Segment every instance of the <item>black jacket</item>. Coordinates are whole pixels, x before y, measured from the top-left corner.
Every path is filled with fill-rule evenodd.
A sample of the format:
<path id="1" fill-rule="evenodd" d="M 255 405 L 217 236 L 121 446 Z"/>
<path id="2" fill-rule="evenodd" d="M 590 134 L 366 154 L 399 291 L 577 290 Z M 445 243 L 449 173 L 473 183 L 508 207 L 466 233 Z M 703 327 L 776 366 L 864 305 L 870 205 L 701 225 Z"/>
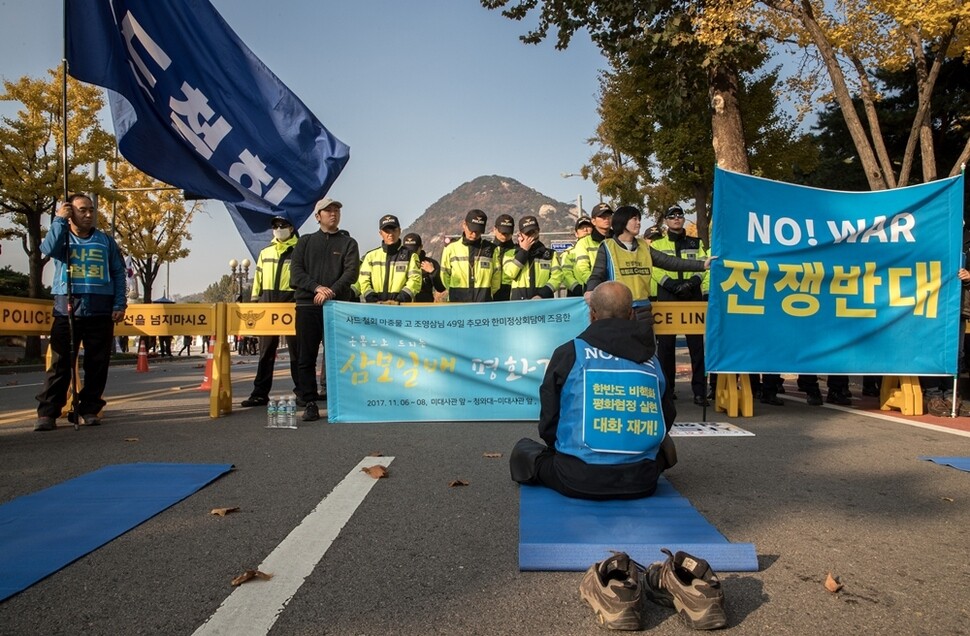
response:
<path id="1" fill-rule="evenodd" d="M 557 452 L 554 457 L 555 469 L 563 483 L 575 491 L 596 496 L 646 496 L 654 492 L 662 467 L 652 460 L 616 465 L 590 465 L 571 455 Z M 645 362 L 654 356 L 656 348 L 649 325 L 641 321 L 621 319 L 603 319 L 592 322 L 579 337 L 591 345 L 613 355 L 637 362 Z M 555 448 L 560 412 L 560 398 L 563 386 L 576 361 L 574 343 L 570 341 L 558 347 L 553 353 L 540 388 L 540 407 L 539 434 L 549 448 Z M 669 392 L 664 391 L 661 406 L 668 432 L 676 417 L 676 410 Z"/>
<path id="2" fill-rule="evenodd" d="M 428 262 L 432 264 L 433 270 L 430 274 L 422 270 L 422 286 L 420 291 L 415 298 L 415 302 L 434 302 L 434 292 L 444 292 L 446 288 L 441 280 L 440 273 L 440 263 L 436 260 L 430 257 L 422 250 L 418 253 L 419 261 L 419 265 Z"/>
<path id="3" fill-rule="evenodd" d="M 331 288 L 336 294 L 335 300 L 350 300 L 354 297 L 350 287 L 357 280 L 360 264 L 359 248 L 357 242 L 344 229 L 330 234 L 321 230 L 299 238 L 293 252 L 290 272 L 290 282 L 297 305 L 312 305 L 316 288 L 322 286 Z"/>

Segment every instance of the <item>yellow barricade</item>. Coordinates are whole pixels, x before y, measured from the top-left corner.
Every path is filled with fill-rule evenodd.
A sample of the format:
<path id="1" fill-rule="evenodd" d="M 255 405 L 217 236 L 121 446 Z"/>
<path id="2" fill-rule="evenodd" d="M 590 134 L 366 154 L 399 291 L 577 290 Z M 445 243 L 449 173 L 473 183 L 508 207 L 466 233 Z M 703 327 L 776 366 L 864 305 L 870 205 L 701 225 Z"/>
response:
<path id="1" fill-rule="evenodd" d="M 38 336 L 49 335 L 52 321 L 53 301 L 0 296 L 0 336 Z"/>
<path id="2" fill-rule="evenodd" d="M 115 336 L 166 336 L 215 334 L 212 344 L 213 364 L 212 385 L 210 395 L 210 417 L 216 418 L 232 412 L 229 336 L 295 335 L 295 306 L 291 303 L 227 303 L 207 304 L 183 303 L 129 304 L 124 322 L 115 327 Z M 0 296 L 0 335 L 45 336 L 49 334 L 52 320 L 52 301 Z M 653 304 L 654 330 L 657 335 L 685 335 L 705 333 L 707 302 L 658 302 Z M 730 417 L 753 415 L 753 397 L 748 375 L 719 374 L 715 395 L 715 410 L 725 412 Z M 923 401 L 917 378 L 906 376 L 885 376 L 881 397 L 881 409 L 886 410 L 896 408 L 906 415 L 919 415 L 923 413 Z M 966 330 L 970 334 L 970 321 Z"/>

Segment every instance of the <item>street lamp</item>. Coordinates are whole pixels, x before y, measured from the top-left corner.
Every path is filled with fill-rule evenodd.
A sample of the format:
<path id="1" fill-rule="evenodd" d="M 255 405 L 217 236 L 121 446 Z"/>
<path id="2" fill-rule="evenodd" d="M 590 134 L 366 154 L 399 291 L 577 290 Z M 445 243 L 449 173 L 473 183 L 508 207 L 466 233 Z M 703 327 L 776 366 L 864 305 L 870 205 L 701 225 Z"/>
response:
<path id="1" fill-rule="evenodd" d="M 582 216 L 583 214 L 582 199 L 582 195 L 581 193 L 577 195 L 577 217 Z M 582 174 L 576 173 L 572 173 L 562 172 L 561 175 L 562 178 L 578 177 L 585 178 Z"/>
<path id="2" fill-rule="evenodd" d="M 240 262 L 233 258 L 229 262 L 232 280 L 238 284 L 238 302 L 243 302 L 243 293 L 245 284 L 248 279 L 249 270 L 251 263 L 248 257 Z"/>

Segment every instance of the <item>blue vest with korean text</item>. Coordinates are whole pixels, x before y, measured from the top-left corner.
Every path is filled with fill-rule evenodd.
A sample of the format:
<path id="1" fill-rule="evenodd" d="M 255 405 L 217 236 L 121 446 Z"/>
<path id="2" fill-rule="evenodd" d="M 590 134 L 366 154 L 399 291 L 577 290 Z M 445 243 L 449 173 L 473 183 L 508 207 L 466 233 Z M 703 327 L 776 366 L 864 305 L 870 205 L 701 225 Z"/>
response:
<path id="1" fill-rule="evenodd" d="M 579 458 L 589 464 L 623 464 L 655 459 L 666 430 L 660 399 L 665 389 L 665 382 L 656 356 L 644 363 L 638 363 L 611 355 L 578 338 L 574 340 L 576 360 L 564 384 L 560 399 L 560 414 L 557 432 L 556 450 Z"/>

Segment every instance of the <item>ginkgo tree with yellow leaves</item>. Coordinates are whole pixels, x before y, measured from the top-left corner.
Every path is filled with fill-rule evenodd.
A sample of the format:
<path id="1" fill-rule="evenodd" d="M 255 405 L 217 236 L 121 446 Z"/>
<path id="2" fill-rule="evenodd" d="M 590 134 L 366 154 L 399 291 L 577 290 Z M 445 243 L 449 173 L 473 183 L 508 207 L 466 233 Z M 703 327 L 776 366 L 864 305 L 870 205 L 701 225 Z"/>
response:
<path id="1" fill-rule="evenodd" d="M 153 286 L 163 264 L 175 262 L 187 256 L 190 251 L 185 245 L 191 238 L 188 229 L 194 215 L 201 206 L 197 203 L 186 205 L 182 191 L 152 178 L 122 159 L 116 159 L 108 162 L 107 173 L 113 185 L 112 200 L 112 225 L 115 237 L 124 253 L 129 256 L 143 294 L 143 302 L 151 302 Z"/>
<path id="2" fill-rule="evenodd" d="M 479 0 L 486 8 L 499 9 L 510 19 L 521 20 L 535 11 L 538 24 L 520 38 L 527 43 L 539 43 L 553 29 L 558 30 L 556 48 L 566 48 L 574 34 L 584 28 L 607 56 L 624 59 L 632 49 L 646 47 L 665 59 L 681 50 L 687 54 L 678 57 L 683 67 L 699 67 L 706 75 L 714 155 L 719 166 L 748 173 L 747 144 L 738 94 L 747 47 L 754 46 L 770 56 L 793 52 L 804 56 L 789 85 L 801 91 L 805 111 L 813 109 L 820 100 L 834 100 L 840 107 L 871 189 L 876 190 L 902 186 L 911 182 L 913 162 L 919 157 L 923 182 L 938 178 L 933 142 L 934 116 L 930 105 L 942 62 L 957 57 L 970 62 L 970 3 L 941 0 L 767 0 Z M 904 156 L 889 157 L 881 129 L 879 106 L 883 89 L 877 71 L 910 68 L 920 96 Z M 948 171 L 953 176 L 970 156 L 970 136 L 961 154 Z M 857 112 L 852 100 L 859 97 L 864 112 Z M 680 74 L 669 75 L 673 89 Z"/>
<path id="3" fill-rule="evenodd" d="M 62 73 L 51 69 L 48 80 L 24 76 L 16 81 L 5 80 L 0 100 L 20 104 L 15 117 L 7 116 L 0 118 L 0 214 L 2 221 L 0 236 L 5 239 L 20 239 L 28 260 L 28 296 L 34 298 L 42 297 L 42 270 L 49 260 L 39 249 L 57 202 L 64 199 L 62 91 Z M 98 114 L 104 105 L 101 89 L 80 83 L 68 76 L 67 93 L 69 108 L 67 133 L 68 185 L 72 191 L 97 195 L 106 193 L 105 180 L 90 168 L 110 155 L 115 138 L 101 127 Z"/>
<path id="4" fill-rule="evenodd" d="M 835 102 L 839 105 L 871 190 L 878 190 L 905 186 L 911 183 L 914 162 L 920 160 L 922 180 L 927 183 L 940 177 L 934 145 L 934 125 L 931 101 L 944 61 L 956 58 L 970 64 L 970 4 L 951 0 L 842 0 L 836 4 L 805 0 L 748 0 L 719 3 L 734 6 L 729 18 L 721 17 L 719 26 L 707 33 L 726 33 L 731 18 L 747 16 L 778 41 L 795 42 L 803 54 L 801 71 L 789 84 L 803 96 L 803 104 L 809 104 L 812 97 Z M 890 157 L 882 130 L 879 103 L 885 96 L 877 72 L 882 71 L 900 72 L 911 71 L 918 96 L 918 108 L 911 123 L 907 144 L 901 157 Z M 955 176 L 970 156 L 970 137 L 969 133 L 963 151 L 952 166 L 943 166 L 944 175 Z M 859 98 L 863 107 L 860 114 L 853 104 L 853 98 Z M 970 128 L 970 113 L 963 113 L 964 127 Z"/>

